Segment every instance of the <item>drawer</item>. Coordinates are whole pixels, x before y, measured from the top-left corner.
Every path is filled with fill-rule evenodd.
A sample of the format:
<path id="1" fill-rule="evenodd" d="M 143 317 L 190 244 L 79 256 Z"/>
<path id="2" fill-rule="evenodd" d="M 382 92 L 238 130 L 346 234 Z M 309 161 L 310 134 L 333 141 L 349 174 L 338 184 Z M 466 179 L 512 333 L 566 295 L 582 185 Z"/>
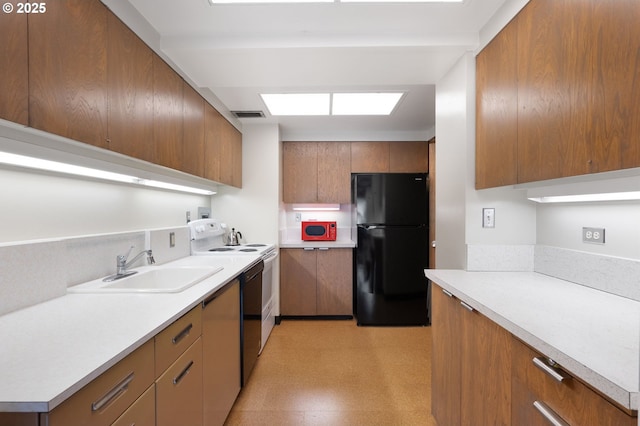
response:
<path id="1" fill-rule="evenodd" d="M 579 425 L 609 426 L 637 425 L 637 418 L 633 417 L 584 384 L 567 373 L 557 366 L 552 368 L 548 358 L 538 353 L 518 340 L 514 338 L 512 365 L 513 370 L 512 387 L 512 425 L 548 426 L 551 422 L 544 416 L 559 418 L 558 424 Z"/>
<path id="2" fill-rule="evenodd" d="M 156 421 L 155 414 L 155 386 L 150 386 L 144 394 L 140 397 L 111 425 L 113 426 L 155 426 Z"/>
<path id="3" fill-rule="evenodd" d="M 49 413 L 43 414 L 42 425 L 53 426 L 91 425 L 95 426 L 110 425 L 153 383 L 155 378 L 153 366 L 154 350 L 153 342 L 149 341 L 88 384 L 62 404 Z"/>
<path id="4" fill-rule="evenodd" d="M 200 304 L 170 325 L 161 332 L 155 337 L 155 374 L 157 378 L 160 375 L 188 348 L 200 337 L 202 329 L 201 310 Z"/>
<path id="5" fill-rule="evenodd" d="M 156 381 L 156 425 L 161 426 L 185 425 L 194 426 L 202 425 L 203 413 L 203 370 L 202 341 L 199 337 L 193 345 L 170 366 Z"/>

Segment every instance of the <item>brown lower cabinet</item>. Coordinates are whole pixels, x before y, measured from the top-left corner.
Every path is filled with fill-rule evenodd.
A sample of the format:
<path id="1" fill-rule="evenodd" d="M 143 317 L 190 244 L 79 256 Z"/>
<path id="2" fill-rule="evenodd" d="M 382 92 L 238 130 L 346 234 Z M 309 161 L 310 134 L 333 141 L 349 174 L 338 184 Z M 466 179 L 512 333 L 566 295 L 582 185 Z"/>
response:
<path id="1" fill-rule="evenodd" d="M 580 426 L 637 425 L 637 418 L 630 415 L 575 378 L 557 368 L 547 368 L 564 378 L 561 383 L 544 372 L 536 363 L 550 364 L 548 359 L 530 348 L 494 322 L 483 316 L 449 292 L 432 283 L 432 414 L 440 426 L 473 425 L 525 425 L 530 426 L 555 424 Z"/>
<path id="2" fill-rule="evenodd" d="M 100 426 L 161 425 L 217 426 L 223 424 L 240 390 L 240 283 L 236 278 L 178 319 L 129 355 L 92 381 L 50 412 L 46 413 L 0 413 L 0 426 L 78 426 L 83 425 Z"/>
<path id="3" fill-rule="evenodd" d="M 285 316 L 316 316 L 321 315 L 336 316 L 353 315 L 353 306 L 352 249 L 346 248 L 319 249 L 315 248 L 293 248 L 280 250 L 281 274 L 280 294 L 281 314 Z"/>

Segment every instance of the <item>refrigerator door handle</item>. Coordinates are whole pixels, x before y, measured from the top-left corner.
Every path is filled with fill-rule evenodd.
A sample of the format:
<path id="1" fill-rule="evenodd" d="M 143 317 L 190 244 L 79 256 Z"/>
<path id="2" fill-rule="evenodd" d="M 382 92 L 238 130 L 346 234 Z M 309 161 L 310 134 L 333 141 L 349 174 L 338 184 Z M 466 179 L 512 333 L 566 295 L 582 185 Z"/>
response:
<path id="1" fill-rule="evenodd" d="M 363 228 L 366 230 L 370 230 L 379 228 L 377 227 L 379 226 L 372 225 L 368 225 Z"/>

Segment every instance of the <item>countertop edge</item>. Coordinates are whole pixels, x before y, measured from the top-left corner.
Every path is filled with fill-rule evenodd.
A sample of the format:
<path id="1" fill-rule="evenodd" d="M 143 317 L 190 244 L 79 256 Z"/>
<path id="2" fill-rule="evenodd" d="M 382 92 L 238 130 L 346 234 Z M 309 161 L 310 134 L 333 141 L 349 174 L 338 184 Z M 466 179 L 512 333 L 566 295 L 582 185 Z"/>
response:
<path id="1" fill-rule="evenodd" d="M 454 283 L 438 274 L 438 269 L 424 269 L 425 276 L 463 301 L 470 304 L 482 314 L 534 349 L 555 360 L 572 374 L 623 407 L 629 410 L 638 411 L 640 399 L 640 391 L 633 391 L 624 388 L 568 355 L 559 349 L 541 339 L 525 328 L 505 318 L 498 310 L 469 296 Z M 533 272 L 529 272 L 525 274 L 533 274 L 567 284 L 583 287 L 577 284 Z M 465 272 L 469 274 L 484 274 L 481 272 Z"/>
<path id="2" fill-rule="evenodd" d="M 259 261 L 260 257 L 246 256 L 246 263 L 230 276 L 220 280 L 215 275 L 204 280 L 192 288 L 197 286 L 200 291 L 196 291 L 191 301 L 182 303 L 169 315 L 147 332 L 131 339 L 128 345 L 111 356 L 80 379 L 48 400 L 37 399 L 26 401 L 0 401 L 0 412 L 31 413 L 37 413 L 50 412 L 96 378 L 135 351 L 169 325 L 198 305 L 203 300 L 228 284 L 249 268 Z M 68 293 L 56 299 L 94 297 L 93 293 Z M 201 258 L 201 256 L 188 256 L 163 265 L 162 266 L 192 258 Z M 113 294 L 103 294 L 98 297 L 106 297 L 113 296 Z M 145 297 L 156 297 L 158 294 L 150 294 Z M 37 309 L 38 305 L 33 305 L 30 309 Z M 127 295 L 127 293 L 120 293 L 120 295 Z"/>
<path id="3" fill-rule="evenodd" d="M 298 241 L 282 241 L 279 245 L 280 248 L 346 248 L 355 248 L 357 244 L 353 241 L 348 240 L 328 241 L 304 241 L 300 240 Z"/>

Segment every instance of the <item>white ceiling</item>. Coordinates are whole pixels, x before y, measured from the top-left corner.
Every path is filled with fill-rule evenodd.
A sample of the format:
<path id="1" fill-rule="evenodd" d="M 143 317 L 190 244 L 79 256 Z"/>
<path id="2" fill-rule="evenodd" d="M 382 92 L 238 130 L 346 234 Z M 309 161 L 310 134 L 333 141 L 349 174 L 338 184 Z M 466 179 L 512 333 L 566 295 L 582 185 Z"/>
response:
<path id="1" fill-rule="evenodd" d="M 479 43 L 479 31 L 506 0 L 467 0 L 462 4 L 348 4 L 344 3 L 219 5 L 210 6 L 207 0 L 102 0 L 149 44 L 170 60 L 206 96 L 210 91 L 223 107 L 231 111 L 260 110 L 265 112 L 266 118 L 241 119 L 240 123 L 279 123 L 283 140 L 425 140 L 435 135 L 435 84 L 466 51 L 475 50 Z M 258 93 L 400 91 L 407 93 L 391 117 L 270 117 Z"/>

